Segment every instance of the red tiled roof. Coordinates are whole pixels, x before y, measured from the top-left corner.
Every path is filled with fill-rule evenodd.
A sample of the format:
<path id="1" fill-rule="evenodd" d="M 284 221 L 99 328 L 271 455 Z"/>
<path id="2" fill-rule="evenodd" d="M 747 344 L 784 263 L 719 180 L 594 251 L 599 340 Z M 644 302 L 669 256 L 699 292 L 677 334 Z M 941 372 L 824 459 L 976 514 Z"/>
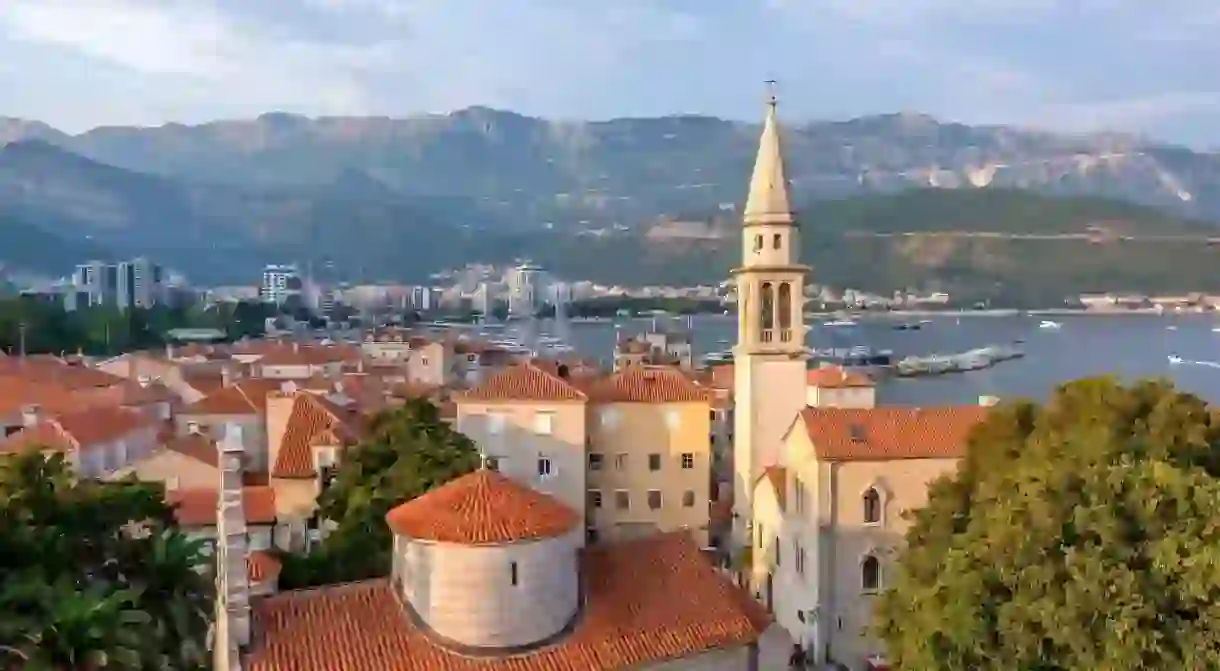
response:
<path id="1" fill-rule="evenodd" d="M 253 619 L 262 636 L 250 649 L 248 671 L 605 671 L 637 668 L 755 642 L 772 621 L 760 605 L 713 568 L 687 534 L 673 533 L 583 550 L 581 558 L 586 583 L 584 611 L 572 632 L 553 645 L 501 657 L 470 656 L 450 651 L 414 625 L 385 579 L 281 594 L 254 603 Z"/>
<path id="2" fill-rule="evenodd" d="M 175 506 L 175 515 L 180 525 L 188 527 L 215 526 L 219 502 L 219 490 L 214 488 L 182 488 L 167 491 L 165 498 L 168 503 Z M 243 488 L 243 510 L 248 524 L 274 524 L 276 520 L 275 490 L 268 486 L 249 486 Z"/>
<path id="3" fill-rule="evenodd" d="M 801 419 L 819 459 L 831 461 L 876 461 L 906 459 L 953 459 L 963 457 L 972 428 L 988 416 L 988 408 L 973 405 L 926 408 L 888 407 L 865 409 L 811 407 L 801 411 Z"/>
<path id="4" fill-rule="evenodd" d="M 387 516 L 388 525 L 397 533 L 417 539 L 466 544 L 494 544 L 559 536 L 568 532 L 581 523 L 579 514 L 554 498 L 517 483 L 495 471 L 482 469 L 455 479 L 391 510 Z"/>
<path id="5" fill-rule="evenodd" d="M 192 415 L 242 415 L 265 414 L 268 393 L 280 390 L 282 381 L 260 378 L 241 380 L 231 385 L 219 388 L 198 401 L 183 408 L 179 414 Z"/>
<path id="6" fill-rule="evenodd" d="M 333 443 L 348 444 L 358 440 L 358 427 L 347 420 L 349 413 L 320 397 L 307 392 L 297 392 L 295 396 L 289 418 L 271 472 L 274 477 L 292 478 L 315 477 L 313 446 Z"/>
<path id="7" fill-rule="evenodd" d="M 45 416 L 33 426 L 23 428 L 0 442 L 0 453 L 10 453 L 34 447 L 65 451 L 113 441 L 125 436 L 136 430 L 154 425 L 156 420 L 140 412 L 127 408 L 98 406 L 71 413 L 63 413 L 52 416 Z"/>
<path id="8" fill-rule="evenodd" d="M 530 363 L 524 363 L 510 366 L 490 377 L 477 386 L 459 395 L 457 400 L 486 401 L 587 401 L 586 395 L 562 378 Z"/>
<path id="9" fill-rule="evenodd" d="M 212 466 L 219 466 L 219 452 L 213 438 L 209 435 L 202 433 L 195 433 L 184 436 L 170 436 L 165 441 L 165 448 Z"/>
<path id="10" fill-rule="evenodd" d="M 248 579 L 253 582 L 273 581 L 278 579 L 282 566 L 280 560 L 270 553 L 265 551 L 251 551 L 247 557 L 247 565 Z"/>
<path id="11" fill-rule="evenodd" d="M 679 370 L 665 367 L 628 366 L 621 371 L 594 381 L 586 387 L 587 395 L 595 402 L 613 403 L 617 402 L 642 403 L 710 402 L 712 396 L 709 391 L 698 386 Z"/>
<path id="12" fill-rule="evenodd" d="M 807 386 L 829 389 L 842 388 L 857 388 L 874 387 L 875 383 L 869 377 L 856 373 L 849 372 L 837 365 L 825 365 L 818 368 L 810 369 L 807 374 Z"/>

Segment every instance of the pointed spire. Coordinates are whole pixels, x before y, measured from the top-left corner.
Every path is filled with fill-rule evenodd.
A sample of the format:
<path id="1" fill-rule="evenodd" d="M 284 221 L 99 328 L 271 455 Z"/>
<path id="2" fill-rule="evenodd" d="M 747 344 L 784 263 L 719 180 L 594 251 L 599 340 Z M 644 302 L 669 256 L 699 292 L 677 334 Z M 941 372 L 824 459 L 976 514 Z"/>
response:
<path id="1" fill-rule="evenodd" d="M 776 115 L 777 101 L 772 88 L 767 105 L 767 110 L 744 212 L 744 222 L 748 224 L 788 224 L 794 222 L 789 200 L 787 183 Z M 771 86 L 776 82 L 768 81 Z"/>

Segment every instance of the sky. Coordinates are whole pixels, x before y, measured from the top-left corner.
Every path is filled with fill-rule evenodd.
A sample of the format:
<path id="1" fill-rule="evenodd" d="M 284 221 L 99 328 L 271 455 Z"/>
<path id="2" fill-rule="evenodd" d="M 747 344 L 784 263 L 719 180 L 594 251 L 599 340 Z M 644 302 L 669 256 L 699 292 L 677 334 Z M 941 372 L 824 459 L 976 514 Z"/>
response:
<path id="1" fill-rule="evenodd" d="M 4 0 L 0 18 L 0 115 L 36 119 L 73 133 L 101 125 L 152 125 L 253 117 L 273 110 L 315 115 L 409 115 L 483 105 L 562 120 L 693 113 L 740 119 L 758 119 L 766 79 L 777 79 L 783 115 L 792 120 L 844 119 L 874 113 L 917 112 L 966 123 L 1002 123 L 1065 131 L 1111 130 L 1141 133 L 1200 148 L 1220 148 L 1220 2 L 1213 0 L 552 0 Z"/>

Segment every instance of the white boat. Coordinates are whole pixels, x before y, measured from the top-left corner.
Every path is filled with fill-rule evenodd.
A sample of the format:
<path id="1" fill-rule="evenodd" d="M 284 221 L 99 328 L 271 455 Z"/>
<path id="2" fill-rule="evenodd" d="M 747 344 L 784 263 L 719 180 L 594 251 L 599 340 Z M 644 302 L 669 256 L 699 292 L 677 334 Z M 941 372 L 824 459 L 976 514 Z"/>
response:
<path id="1" fill-rule="evenodd" d="M 1166 330 L 1172 331 L 1176 331 L 1178 326 L 1172 325 L 1166 327 Z"/>
<path id="2" fill-rule="evenodd" d="M 1168 360 L 1169 364 L 1174 365 L 1183 363 L 1183 359 L 1181 357 L 1174 355 L 1169 355 Z"/>
<path id="3" fill-rule="evenodd" d="M 1220 327 L 1214 327 L 1210 330 L 1213 332 L 1220 333 Z"/>
<path id="4" fill-rule="evenodd" d="M 848 319 L 843 319 L 839 320 L 834 320 L 822 323 L 824 327 L 853 327 L 858 325 L 856 321 Z"/>
<path id="5" fill-rule="evenodd" d="M 1043 320 L 1039 325 L 1039 329 L 1055 330 L 1060 329 L 1063 325 L 1060 323 L 1048 320 Z"/>

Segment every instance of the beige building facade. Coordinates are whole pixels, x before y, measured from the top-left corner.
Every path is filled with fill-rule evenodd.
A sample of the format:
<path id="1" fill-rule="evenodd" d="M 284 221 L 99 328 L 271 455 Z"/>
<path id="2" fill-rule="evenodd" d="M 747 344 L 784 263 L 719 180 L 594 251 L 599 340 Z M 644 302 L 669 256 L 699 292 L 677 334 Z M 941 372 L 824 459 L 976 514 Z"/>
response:
<path id="1" fill-rule="evenodd" d="M 986 417 L 986 409 L 977 405 L 928 408 L 808 408 L 799 415 L 786 436 L 782 461 L 766 469 L 756 482 L 750 580 L 753 591 L 791 636 L 821 660 L 831 660 L 855 669 L 869 669 L 869 660 L 883 660 L 881 645 L 867 634 L 876 597 L 886 586 L 886 578 L 909 525 L 902 513 L 926 505 L 928 484 L 942 475 L 953 474 L 964 451 L 972 428 Z"/>

